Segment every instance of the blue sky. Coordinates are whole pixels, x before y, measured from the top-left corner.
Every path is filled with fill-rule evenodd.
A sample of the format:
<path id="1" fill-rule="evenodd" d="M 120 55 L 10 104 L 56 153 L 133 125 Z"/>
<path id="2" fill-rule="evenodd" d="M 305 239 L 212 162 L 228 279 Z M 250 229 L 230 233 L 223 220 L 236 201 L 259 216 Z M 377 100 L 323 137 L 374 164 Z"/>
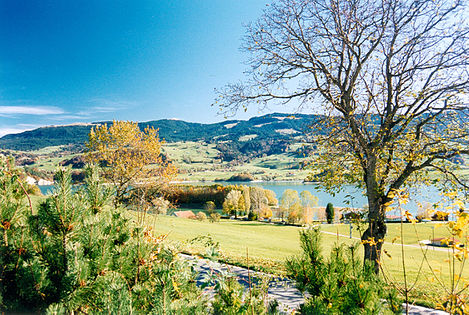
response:
<path id="1" fill-rule="evenodd" d="M 186 0 L 170 1 L 150 0 L 146 1 L 92 0 L 77 1 L 61 0 L 0 0 L 0 136 L 6 134 L 45 125 L 55 125 L 116 119 L 142 121 L 171 118 L 200 122 L 220 121 L 224 118 L 217 115 L 217 109 L 210 106 L 215 97 L 213 89 L 243 78 L 246 56 L 239 49 L 244 31 L 243 25 L 255 20 L 269 1 L 257 0 Z M 254 106 L 245 114 L 239 114 L 234 118 L 246 118 L 259 113 Z"/>

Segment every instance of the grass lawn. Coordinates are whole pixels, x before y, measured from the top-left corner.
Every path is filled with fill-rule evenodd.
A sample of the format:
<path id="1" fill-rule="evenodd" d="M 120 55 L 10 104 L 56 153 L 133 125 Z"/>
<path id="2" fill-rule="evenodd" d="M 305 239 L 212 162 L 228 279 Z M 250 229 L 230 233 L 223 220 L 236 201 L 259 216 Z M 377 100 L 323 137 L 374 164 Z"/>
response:
<path id="1" fill-rule="evenodd" d="M 157 233 L 167 234 L 170 240 L 182 242 L 181 246 L 185 251 L 204 254 L 206 250 L 202 244 L 190 244 L 190 240 L 200 236 L 210 236 L 215 242 L 219 242 L 222 256 L 227 261 L 246 265 L 246 255 L 248 250 L 250 263 L 257 267 L 261 267 L 267 271 L 281 273 L 283 272 L 283 264 L 286 258 L 298 253 L 300 249 L 298 241 L 298 234 L 299 228 L 283 226 L 277 226 L 254 222 L 223 220 L 216 223 L 211 223 L 207 221 L 202 222 L 194 220 L 165 216 L 158 216 L 150 219 Z"/>
<path id="2" fill-rule="evenodd" d="M 248 251 L 250 266 L 258 269 L 279 274 L 285 273 L 284 263 L 287 258 L 300 253 L 299 239 L 298 235 L 299 227 L 273 225 L 255 222 L 250 222 L 223 220 L 217 223 L 203 222 L 166 216 L 150 217 L 149 221 L 158 233 L 168 234 L 168 240 L 177 241 L 183 250 L 192 253 L 205 254 L 205 247 L 200 244 L 191 244 L 190 240 L 198 236 L 210 236 L 214 242 L 219 242 L 222 257 L 225 261 L 242 265 L 246 265 L 246 257 Z M 444 290 L 439 283 L 439 278 L 447 287 L 450 285 L 449 260 L 450 253 L 444 250 L 430 249 L 425 252 L 426 260 L 422 249 L 418 248 L 416 230 L 425 240 L 433 235 L 433 223 L 423 223 L 415 225 L 407 224 L 403 225 L 404 244 L 417 245 L 416 247 L 404 246 L 405 264 L 408 281 L 411 285 L 415 285 L 415 289 L 411 295 L 422 303 L 444 294 Z M 387 237 L 385 241 L 384 248 L 389 255 L 383 254 L 382 265 L 386 277 L 399 284 L 403 283 L 403 271 L 400 239 L 396 239 L 395 244 L 391 241 L 400 234 L 400 224 L 389 224 Z M 349 226 L 344 224 L 334 225 L 320 225 L 323 231 L 335 233 L 336 235 L 323 234 L 322 241 L 323 252 L 327 254 L 338 241 L 348 245 L 358 242 L 357 240 L 337 235 L 337 234 L 349 235 Z M 445 227 L 438 227 L 434 229 L 435 237 L 449 236 Z M 463 278 L 469 279 L 469 267 L 465 267 L 462 274 Z M 359 237 L 358 231 L 353 231 L 353 237 Z M 456 263 L 456 270 L 460 269 L 460 264 Z M 360 256 L 363 250 L 360 245 Z"/>

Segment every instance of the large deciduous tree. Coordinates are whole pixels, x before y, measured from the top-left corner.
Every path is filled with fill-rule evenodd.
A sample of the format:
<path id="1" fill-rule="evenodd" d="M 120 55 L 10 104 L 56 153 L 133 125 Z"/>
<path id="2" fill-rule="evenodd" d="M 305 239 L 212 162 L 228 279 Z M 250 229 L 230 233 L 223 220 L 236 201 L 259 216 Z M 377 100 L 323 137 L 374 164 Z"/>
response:
<path id="1" fill-rule="evenodd" d="M 457 156 L 468 153 L 468 105 L 466 95 L 469 85 L 469 45 L 466 2 L 457 0 L 281 0 L 268 7 L 256 23 L 248 26 L 243 48 L 251 55 L 247 82 L 228 85 L 218 91 L 220 96 L 215 100 L 224 110 L 229 111 L 247 107 L 252 102 L 265 105 L 270 101 L 291 102 L 300 106 L 310 106 L 323 115 L 321 136 L 316 139 L 323 144 L 319 147 L 322 169 L 320 175 L 327 189 L 336 190 L 343 184 L 352 183 L 365 189 L 368 200 L 368 228 L 362 236 L 365 248 L 365 258 L 374 262 L 377 271 L 383 239 L 386 233 L 385 212 L 397 191 L 413 180 L 423 179 L 428 170 L 436 170 L 455 183 L 464 184 L 454 173 L 448 161 Z"/>

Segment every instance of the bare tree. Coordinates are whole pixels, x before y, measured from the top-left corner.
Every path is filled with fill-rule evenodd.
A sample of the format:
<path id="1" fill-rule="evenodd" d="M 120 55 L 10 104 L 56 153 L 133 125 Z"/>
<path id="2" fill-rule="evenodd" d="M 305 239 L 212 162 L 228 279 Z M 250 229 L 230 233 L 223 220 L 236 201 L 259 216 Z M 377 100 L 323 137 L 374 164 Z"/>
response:
<path id="1" fill-rule="evenodd" d="M 219 90 L 216 102 L 224 112 L 234 111 L 254 103 L 264 106 L 270 101 L 291 102 L 299 106 L 315 108 L 323 117 L 318 158 L 322 176 L 326 188 L 333 190 L 344 184 L 353 183 L 365 189 L 369 204 L 368 228 L 362 235 L 366 259 L 374 261 L 377 272 L 383 239 L 386 233 L 385 216 L 386 207 L 392 202 L 395 192 L 413 180 L 424 180 L 426 171 L 433 169 L 441 172 L 449 179 L 464 186 L 464 182 L 458 178 L 447 161 L 462 154 L 468 154 L 468 108 L 466 95 L 469 85 L 469 44 L 466 6 L 461 0 L 282 0 L 272 4 L 254 24 L 248 26 L 243 48 L 250 56 L 248 78 L 244 83 L 230 84 Z"/>

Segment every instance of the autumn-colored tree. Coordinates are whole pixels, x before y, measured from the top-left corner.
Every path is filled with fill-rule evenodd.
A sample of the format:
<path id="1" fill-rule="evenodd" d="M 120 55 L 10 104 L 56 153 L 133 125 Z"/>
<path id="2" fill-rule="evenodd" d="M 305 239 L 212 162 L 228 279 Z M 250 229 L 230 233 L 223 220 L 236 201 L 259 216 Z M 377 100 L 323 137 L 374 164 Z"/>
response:
<path id="1" fill-rule="evenodd" d="M 304 223 L 310 224 L 312 222 L 313 218 L 313 207 L 316 207 L 318 204 L 319 198 L 311 194 L 312 193 L 306 190 L 300 193 L 300 198 L 302 207 L 304 208 L 302 209 L 303 215 L 303 219 Z"/>
<path id="2" fill-rule="evenodd" d="M 297 201 L 290 206 L 288 210 L 288 214 L 287 219 L 288 223 L 295 224 L 296 224 L 302 221 L 304 216 L 304 209 L 300 203 L 301 202 Z"/>
<path id="3" fill-rule="evenodd" d="M 243 48 L 251 57 L 247 83 L 231 84 L 220 90 L 217 102 L 225 112 L 245 108 L 252 103 L 263 105 L 276 100 L 283 103 L 295 103 L 304 108 L 309 105 L 326 118 L 317 125 L 318 154 L 314 158 L 313 174 L 330 192 L 335 192 L 346 184 L 353 184 L 364 190 L 368 200 L 368 227 L 362 234 L 365 259 L 373 261 L 378 272 L 382 245 L 387 230 L 385 222 L 386 209 L 392 203 L 396 191 L 415 181 L 428 183 L 428 170 L 437 171 L 448 181 L 467 187 L 454 170 L 457 166 L 450 162 L 453 158 L 469 153 L 468 106 L 465 94 L 469 89 L 469 29 L 465 2 L 458 0 L 379 0 L 333 1 L 315 0 L 281 0 L 268 7 L 258 21 L 248 26 Z"/>
<path id="4" fill-rule="evenodd" d="M 317 197 L 313 195 L 309 191 L 305 190 L 300 193 L 301 205 L 306 208 L 307 207 L 314 207 L 318 205 L 318 201 L 319 201 L 318 197 Z"/>
<path id="5" fill-rule="evenodd" d="M 238 201 L 238 211 L 242 212 L 241 213 L 241 215 L 244 215 L 246 212 L 246 208 L 244 196 L 242 194 L 241 192 L 241 194 Z"/>
<path id="6" fill-rule="evenodd" d="M 142 204 L 145 199 L 145 189 L 149 186 L 156 186 L 167 182 L 176 174 L 176 170 L 174 166 L 163 158 L 161 150 L 164 141 L 159 138 L 158 131 L 153 128 L 145 128 L 142 132 L 136 122 L 122 121 L 115 121 L 110 125 L 104 124 L 94 127 L 89 134 L 89 141 L 87 144 L 88 152 L 87 157 L 92 162 L 101 165 L 104 178 L 114 185 L 116 191 L 115 200 L 115 205 L 123 202 L 125 198 L 129 197 L 131 191 L 138 193 L 132 196 L 139 198 L 138 202 Z"/>
<path id="7" fill-rule="evenodd" d="M 268 200 L 266 196 L 265 195 L 265 191 L 263 188 L 259 187 L 250 187 L 250 191 L 249 195 L 250 195 L 251 210 L 255 212 L 259 212 L 262 208 L 263 206 L 268 204 Z"/>
<path id="8" fill-rule="evenodd" d="M 290 189 L 286 189 L 283 193 L 280 199 L 279 207 L 280 209 L 280 216 L 283 221 L 284 216 L 286 215 L 288 219 L 288 217 L 291 211 L 296 210 L 298 210 L 298 204 L 301 207 L 300 199 L 297 191 L 295 190 Z"/>
<path id="9" fill-rule="evenodd" d="M 249 187 L 244 185 L 242 187 L 241 185 L 242 191 L 242 195 L 243 195 L 246 212 L 249 212 L 251 208 L 250 193 Z"/>
<path id="10" fill-rule="evenodd" d="M 265 189 L 264 192 L 267 199 L 268 205 L 271 206 L 277 206 L 278 202 L 278 200 L 276 198 L 275 192 L 271 190 Z"/>
<path id="11" fill-rule="evenodd" d="M 229 215 L 233 214 L 236 218 L 237 217 L 237 213 L 239 209 L 239 201 L 242 196 L 242 194 L 239 190 L 233 189 L 227 195 L 224 202 L 223 203 L 223 212 Z"/>
<path id="12" fill-rule="evenodd" d="M 235 211 L 235 207 L 233 203 L 231 201 L 225 200 L 222 205 L 222 210 L 223 214 L 230 215 Z"/>
<path id="13" fill-rule="evenodd" d="M 265 219 L 269 219 L 271 218 L 273 214 L 272 211 L 269 206 L 266 205 L 265 204 L 259 212 L 259 217 Z"/>

